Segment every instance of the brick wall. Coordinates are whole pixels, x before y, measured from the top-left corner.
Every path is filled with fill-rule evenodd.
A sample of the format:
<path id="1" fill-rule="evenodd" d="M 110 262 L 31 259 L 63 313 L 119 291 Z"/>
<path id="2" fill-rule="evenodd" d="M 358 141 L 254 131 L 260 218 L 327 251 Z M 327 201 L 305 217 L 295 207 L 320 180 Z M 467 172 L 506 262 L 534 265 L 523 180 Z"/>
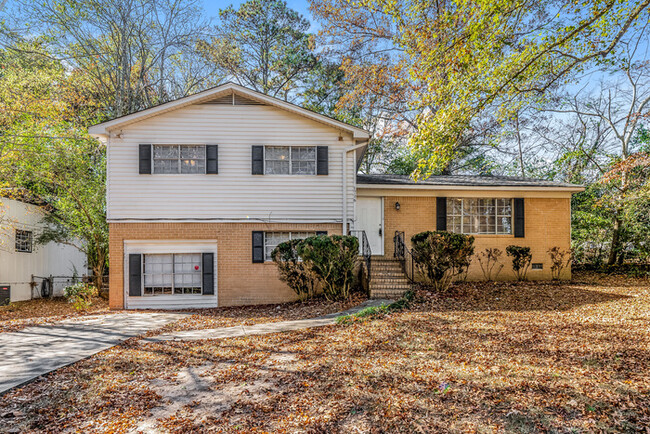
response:
<path id="1" fill-rule="evenodd" d="M 290 301 L 296 299 L 295 293 L 279 280 L 276 267 L 272 262 L 264 263 L 252 263 L 252 248 L 251 243 L 252 231 L 326 231 L 330 234 L 341 234 L 341 224 L 275 224 L 253 223 L 109 223 L 109 239 L 110 283 L 109 304 L 112 309 L 121 309 L 124 305 L 124 240 L 204 240 L 213 239 L 217 240 L 217 286 L 219 305 L 224 306 L 275 303 Z"/>
<path id="2" fill-rule="evenodd" d="M 525 238 L 516 238 L 511 235 L 475 235 L 475 253 L 491 248 L 497 247 L 503 251 L 502 261 L 504 265 L 498 280 L 515 279 L 510 258 L 505 253 L 505 247 L 511 244 L 531 247 L 534 263 L 543 263 L 543 270 L 529 270 L 528 279 L 551 279 L 550 260 L 546 250 L 557 245 L 564 250 L 570 249 L 570 198 L 525 198 Z M 384 203 L 385 233 L 384 244 L 386 257 L 392 257 L 394 250 L 393 238 L 395 231 L 404 231 L 406 242 L 410 246 L 410 236 L 423 231 L 436 230 L 436 197 L 400 196 L 386 196 Z M 474 258 L 468 272 L 468 280 L 483 280 L 483 274 L 477 261 Z M 561 278 L 570 279 L 570 269 L 564 269 Z M 400 210 L 395 210 L 395 202 L 400 202 Z"/>

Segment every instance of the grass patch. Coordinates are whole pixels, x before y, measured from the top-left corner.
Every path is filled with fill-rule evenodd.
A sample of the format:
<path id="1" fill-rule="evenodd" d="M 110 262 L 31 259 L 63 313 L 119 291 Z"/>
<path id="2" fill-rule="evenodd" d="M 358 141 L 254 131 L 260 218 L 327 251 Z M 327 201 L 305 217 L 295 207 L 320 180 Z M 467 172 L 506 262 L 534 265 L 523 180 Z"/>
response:
<path id="1" fill-rule="evenodd" d="M 406 309 L 414 298 L 415 293 L 412 291 L 408 291 L 398 300 L 392 303 L 385 305 L 367 307 L 354 314 L 341 316 L 337 318 L 337 323 L 342 325 L 349 324 L 359 321 L 378 319 L 384 317 L 388 314 Z"/>

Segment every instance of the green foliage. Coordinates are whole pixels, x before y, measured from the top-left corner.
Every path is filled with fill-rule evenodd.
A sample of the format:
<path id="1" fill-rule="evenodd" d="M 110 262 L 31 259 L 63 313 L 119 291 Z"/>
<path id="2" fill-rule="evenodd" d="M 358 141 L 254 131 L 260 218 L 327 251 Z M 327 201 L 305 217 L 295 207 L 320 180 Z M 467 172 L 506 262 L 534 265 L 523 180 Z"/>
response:
<path id="1" fill-rule="evenodd" d="M 350 236 L 331 235 L 333 236 L 318 236 L 305 239 L 296 246 L 298 254 L 321 283 L 324 294 L 328 300 L 348 299 L 354 280 L 354 272 L 358 264 L 359 247 L 358 238 Z"/>
<path id="2" fill-rule="evenodd" d="M 315 294 L 314 290 L 316 278 L 310 267 L 309 263 L 302 260 L 298 254 L 298 246 L 303 240 L 294 239 L 279 244 L 272 252 L 272 258 L 278 268 L 280 279 L 286 283 L 302 299 L 309 298 L 313 298 Z"/>
<path id="3" fill-rule="evenodd" d="M 365 308 L 354 314 L 341 316 L 337 318 L 337 324 L 347 325 L 359 321 L 370 320 L 382 318 L 391 313 L 400 311 L 408 308 L 415 296 L 414 291 L 408 291 L 398 300 L 388 305 L 382 304 L 379 306 L 370 306 Z"/>
<path id="4" fill-rule="evenodd" d="M 72 304 L 75 309 L 79 311 L 88 309 L 92 304 L 92 298 L 98 296 L 98 291 L 96 287 L 83 282 L 79 282 L 64 289 L 64 297 Z"/>
<path id="5" fill-rule="evenodd" d="M 447 291 L 452 279 L 463 274 L 469 266 L 474 250 L 474 237 L 469 235 L 439 231 L 429 231 L 416 234 L 411 238 L 413 259 L 418 271 L 428 284 L 433 286 L 436 291 Z"/>
<path id="6" fill-rule="evenodd" d="M 301 86 L 317 63 L 317 58 L 313 51 L 313 44 L 309 33 L 310 23 L 296 11 L 288 7 L 286 2 L 281 0 L 264 1 L 260 0 L 247 0 L 236 9 L 232 5 L 219 11 L 218 35 L 210 40 L 200 42 L 198 48 L 204 57 L 242 84 L 263 93 L 280 98 L 288 99 L 291 93 Z"/>
<path id="7" fill-rule="evenodd" d="M 514 245 L 510 245 L 506 247 L 506 252 L 508 256 L 512 257 L 512 267 L 517 279 L 521 281 L 526 280 L 528 271 L 532 260 L 532 256 L 531 252 L 530 247 L 526 247 Z"/>

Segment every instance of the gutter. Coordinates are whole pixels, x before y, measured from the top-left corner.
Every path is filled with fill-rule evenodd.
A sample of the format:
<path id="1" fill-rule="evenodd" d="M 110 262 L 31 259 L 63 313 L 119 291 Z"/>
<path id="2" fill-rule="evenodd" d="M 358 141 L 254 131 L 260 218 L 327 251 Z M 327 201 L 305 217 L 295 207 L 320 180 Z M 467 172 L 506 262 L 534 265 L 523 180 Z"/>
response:
<path id="1" fill-rule="evenodd" d="M 342 186 L 343 190 L 342 217 L 342 235 L 346 235 L 348 232 L 348 225 L 347 218 L 348 214 L 347 193 L 347 156 L 348 152 L 354 151 L 367 145 L 367 141 L 364 141 L 363 143 L 351 146 L 346 148 L 341 151 L 342 165 Z M 355 184 L 356 182 L 356 175 L 355 177 Z M 356 164 L 355 169 L 356 171 Z"/>

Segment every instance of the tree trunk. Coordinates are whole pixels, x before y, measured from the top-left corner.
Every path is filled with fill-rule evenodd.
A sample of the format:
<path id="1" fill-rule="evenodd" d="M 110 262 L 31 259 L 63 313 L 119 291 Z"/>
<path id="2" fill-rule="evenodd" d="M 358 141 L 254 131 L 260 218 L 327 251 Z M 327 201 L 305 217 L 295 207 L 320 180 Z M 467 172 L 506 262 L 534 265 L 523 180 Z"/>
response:
<path id="1" fill-rule="evenodd" d="M 618 213 L 617 212 L 614 222 L 612 237 L 609 256 L 607 265 L 611 266 L 616 263 L 617 257 L 619 251 L 620 237 L 621 223 L 622 223 Z"/>

